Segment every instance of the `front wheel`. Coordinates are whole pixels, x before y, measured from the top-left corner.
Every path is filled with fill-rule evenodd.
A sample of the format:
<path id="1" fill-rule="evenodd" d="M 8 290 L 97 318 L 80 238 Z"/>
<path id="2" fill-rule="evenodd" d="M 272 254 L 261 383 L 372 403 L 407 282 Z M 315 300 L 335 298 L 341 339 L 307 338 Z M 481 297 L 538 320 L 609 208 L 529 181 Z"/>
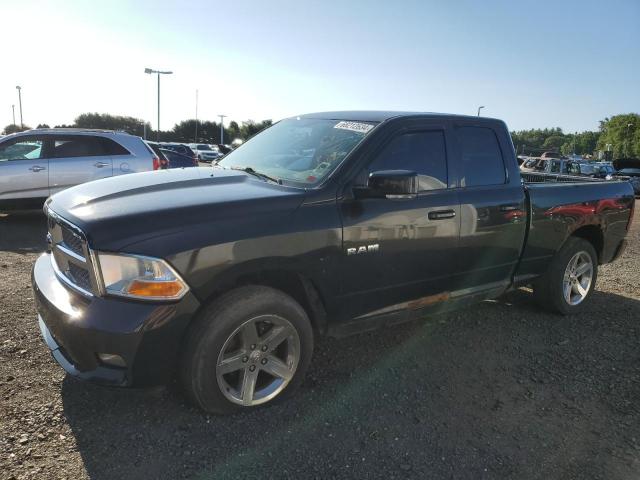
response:
<path id="1" fill-rule="evenodd" d="M 297 302 L 282 292 L 268 287 L 250 286 L 236 289 L 221 297 L 206 309 L 190 330 L 183 356 L 181 376 L 186 392 L 197 405 L 209 412 L 223 414 L 246 408 L 256 407 L 290 395 L 301 383 L 311 358 L 313 347 L 313 332 L 306 312 Z"/>
<path id="2" fill-rule="evenodd" d="M 555 256 L 548 270 L 534 285 L 534 295 L 539 304 L 544 308 L 566 315 L 576 313 L 584 308 L 595 287 L 597 276 L 597 269 L 598 265 L 596 252 L 592 244 L 582 238 L 570 237 Z"/>

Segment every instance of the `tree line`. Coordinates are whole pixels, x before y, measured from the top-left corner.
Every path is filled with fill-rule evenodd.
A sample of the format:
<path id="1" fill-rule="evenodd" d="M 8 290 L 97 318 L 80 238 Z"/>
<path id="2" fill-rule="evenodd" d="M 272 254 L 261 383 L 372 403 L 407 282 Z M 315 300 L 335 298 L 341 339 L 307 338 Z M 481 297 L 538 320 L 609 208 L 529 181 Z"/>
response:
<path id="1" fill-rule="evenodd" d="M 152 128 L 150 123 L 134 117 L 95 113 L 85 113 L 76 117 L 72 124 L 55 125 L 54 128 L 78 128 L 116 130 L 125 132 L 152 140 L 158 139 L 158 132 Z M 221 143 L 221 138 L 220 124 L 214 121 L 197 121 L 197 130 L 195 118 L 177 123 L 171 130 L 159 131 L 159 137 L 161 141 L 187 143 Z M 224 143 L 230 143 L 237 139 L 244 141 L 272 124 L 272 120 L 264 120 L 259 122 L 248 120 L 240 123 L 233 121 L 223 127 Z M 31 129 L 27 124 L 22 128 L 18 125 L 8 125 L 4 130 L 4 134 L 8 134 Z M 46 124 L 39 124 L 36 128 L 51 128 Z"/>
<path id="2" fill-rule="evenodd" d="M 601 121 L 598 131 L 590 131 L 566 133 L 560 128 L 531 129 L 511 132 L 512 139 L 517 153 L 527 155 L 538 155 L 545 151 L 550 151 L 564 154 L 595 155 L 600 151 L 607 152 L 611 159 L 640 157 L 640 114 L 630 113 L 612 116 Z M 149 123 L 137 118 L 96 113 L 84 113 L 75 118 L 73 125 L 56 125 L 55 127 L 70 127 L 121 130 L 131 134 L 155 140 L 158 136 Z M 190 143 L 220 143 L 220 124 L 214 121 L 197 121 L 197 129 L 195 119 L 180 121 L 171 130 L 161 131 L 159 137 L 161 141 L 168 141 Z M 248 120 L 240 123 L 233 121 L 223 128 L 225 143 L 229 143 L 236 139 L 245 140 L 272 124 L 271 119 L 258 122 Z M 18 125 L 8 125 L 4 130 L 5 135 L 23 130 Z M 48 128 L 47 124 L 40 124 L 37 128 Z M 31 129 L 25 125 L 24 130 Z"/>
<path id="3" fill-rule="evenodd" d="M 613 116 L 600 121 L 599 131 L 589 131 L 570 133 L 564 133 L 561 128 L 533 129 L 510 132 L 517 154 L 536 156 L 546 151 L 550 151 L 567 155 L 574 153 L 581 155 L 595 155 L 598 151 L 609 152 L 612 159 L 640 157 L 640 115 L 633 113 Z"/>

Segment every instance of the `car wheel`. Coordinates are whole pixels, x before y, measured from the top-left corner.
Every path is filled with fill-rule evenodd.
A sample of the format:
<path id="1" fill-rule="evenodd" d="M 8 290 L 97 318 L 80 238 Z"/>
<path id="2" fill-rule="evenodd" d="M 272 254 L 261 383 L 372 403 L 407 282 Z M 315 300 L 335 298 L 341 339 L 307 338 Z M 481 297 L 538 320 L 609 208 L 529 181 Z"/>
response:
<path id="1" fill-rule="evenodd" d="M 585 307 L 595 287 L 598 270 L 598 257 L 592 244 L 582 238 L 570 237 L 556 254 L 548 270 L 534 285 L 534 295 L 538 303 L 544 308 L 565 315 L 579 312 Z"/>
<path id="2" fill-rule="evenodd" d="M 181 378 L 186 392 L 193 402 L 207 412 L 225 414 L 244 409 L 252 408 L 278 401 L 292 394 L 302 382 L 311 359 L 313 348 L 313 332 L 307 313 L 294 299 L 279 290 L 261 286 L 249 286 L 236 289 L 220 297 L 205 309 L 189 330 L 182 358 Z"/>

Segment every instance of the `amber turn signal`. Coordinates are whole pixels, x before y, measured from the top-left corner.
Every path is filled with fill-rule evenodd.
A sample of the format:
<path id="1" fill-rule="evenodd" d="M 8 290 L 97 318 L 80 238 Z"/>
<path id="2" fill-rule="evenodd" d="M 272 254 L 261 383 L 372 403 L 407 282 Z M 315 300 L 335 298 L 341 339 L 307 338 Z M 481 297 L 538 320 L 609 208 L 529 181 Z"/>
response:
<path id="1" fill-rule="evenodd" d="M 127 289 L 127 294 L 143 297 L 156 297 L 169 298 L 178 297 L 184 287 L 179 281 L 155 281 L 133 280 Z"/>

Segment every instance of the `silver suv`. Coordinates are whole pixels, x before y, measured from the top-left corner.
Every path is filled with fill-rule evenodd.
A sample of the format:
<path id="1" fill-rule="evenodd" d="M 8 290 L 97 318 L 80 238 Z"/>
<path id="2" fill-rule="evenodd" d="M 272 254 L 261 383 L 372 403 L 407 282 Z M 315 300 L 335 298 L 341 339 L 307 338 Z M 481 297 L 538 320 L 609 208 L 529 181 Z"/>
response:
<path id="1" fill-rule="evenodd" d="M 82 183 L 111 176 L 157 169 L 160 167 L 158 158 L 140 137 L 121 132 L 102 130 L 74 129 L 36 129 L 5 136 L 0 141 L 0 210 L 41 208 L 47 197 L 63 189 Z"/>

